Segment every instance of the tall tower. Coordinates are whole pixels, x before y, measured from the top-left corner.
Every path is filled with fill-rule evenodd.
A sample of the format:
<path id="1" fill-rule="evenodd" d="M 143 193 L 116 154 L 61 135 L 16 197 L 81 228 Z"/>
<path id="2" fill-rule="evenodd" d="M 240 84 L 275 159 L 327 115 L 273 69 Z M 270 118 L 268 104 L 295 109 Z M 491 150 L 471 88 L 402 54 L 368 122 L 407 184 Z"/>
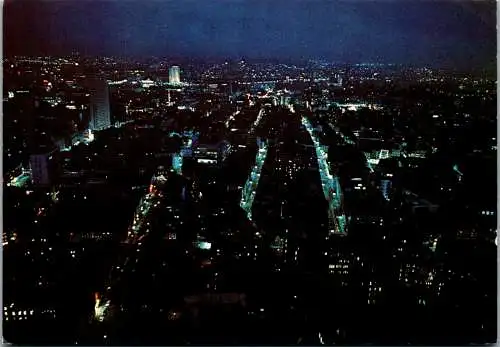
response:
<path id="1" fill-rule="evenodd" d="M 179 66 L 172 66 L 169 70 L 169 83 L 172 84 L 179 84 L 180 82 L 180 70 Z"/>
<path id="2" fill-rule="evenodd" d="M 89 129 L 95 131 L 103 130 L 109 128 L 111 125 L 110 113 L 109 94 L 108 86 L 106 81 L 96 78 L 92 78 L 89 85 L 90 89 L 90 114 Z"/>

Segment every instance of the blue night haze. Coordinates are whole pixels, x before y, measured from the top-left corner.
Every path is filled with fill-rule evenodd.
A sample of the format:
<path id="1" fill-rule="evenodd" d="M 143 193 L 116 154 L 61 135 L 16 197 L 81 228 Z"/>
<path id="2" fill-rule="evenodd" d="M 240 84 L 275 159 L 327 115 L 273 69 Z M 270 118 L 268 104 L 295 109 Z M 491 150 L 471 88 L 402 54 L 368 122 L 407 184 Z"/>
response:
<path id="1" fill-rule="evenodd" d="M 7 2 L 4 9 L 5 17 L 6 53 L 44 54 L 64 54 L 75 50 L 92 55 L 145 55 L 207 57 L 290 58 L 323 58 L 331 61 L 405 63 L 475 66 L 491 63 L 496 51 L 495 4 L 490 1 L 464 1 L 445 2 L 423 1 L 302 1 L 297 0 L 277 1 L 190 1 L 31 1 L 19 0 Z"/>

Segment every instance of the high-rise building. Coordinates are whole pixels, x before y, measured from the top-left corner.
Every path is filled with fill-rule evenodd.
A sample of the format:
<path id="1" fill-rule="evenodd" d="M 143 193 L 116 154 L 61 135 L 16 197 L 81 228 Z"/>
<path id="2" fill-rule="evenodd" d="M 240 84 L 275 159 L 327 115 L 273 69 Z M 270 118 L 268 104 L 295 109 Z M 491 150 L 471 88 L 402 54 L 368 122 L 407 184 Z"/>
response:
<path id="1" fill-rule="evenodd" d="M 108 86 L 106 81 L 95 78 L 90 80 L 90 114 L 89 129 L 96 131 L 107 129 L 111 126 L 110 108 L 109 99 L 109 93 Z"/>
<path id="2" fill-rule="evenodd" d="M 172 84 L 179 84 L 180 82 L 180 70 L 179 66 L 172 66 L 169 71 L 169 83 Z"/>
<path id="3" fill-rule="evenodd" d="M 44 153 L 42 154 L 34 154 L 30 156 L 30 164 L 32 180 L 33 184 L 37 186 L 48 186 L 50 183 L 49 167 L 50 153 Z"/>
<path id="4" fill-rule="evenodd" d="M 382 180 L 381 179 L 380 188 L 380 189 L 384 198 L 387 200 L 391 199 L 390 198 L 390 192 L 392 184 L 393 183 L 389 180 L 386 179 Z"/>

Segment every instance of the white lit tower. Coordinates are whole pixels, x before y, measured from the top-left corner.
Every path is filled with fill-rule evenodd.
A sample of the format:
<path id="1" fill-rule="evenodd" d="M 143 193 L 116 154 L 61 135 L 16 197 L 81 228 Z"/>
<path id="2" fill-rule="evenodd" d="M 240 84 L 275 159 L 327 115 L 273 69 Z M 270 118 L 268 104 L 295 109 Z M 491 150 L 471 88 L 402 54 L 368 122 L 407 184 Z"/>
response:
<path id="1" fill-rule="evenodd" d="M 172 84 L 180 84 L 180 70 L 179 66 L 171 66 L 169 70 L 169 83 Z"/>
<path id="2" fill-rule="evenodd" d="M 89 80 L 90 98 L 90 114 L 89 129 L 93 131 L 97 131 L 106 129 L 111 126 L 110 108 L 109 97 L 109 92 L 107 82 L 103 80 L 97 78 L 93 78 Z"/>

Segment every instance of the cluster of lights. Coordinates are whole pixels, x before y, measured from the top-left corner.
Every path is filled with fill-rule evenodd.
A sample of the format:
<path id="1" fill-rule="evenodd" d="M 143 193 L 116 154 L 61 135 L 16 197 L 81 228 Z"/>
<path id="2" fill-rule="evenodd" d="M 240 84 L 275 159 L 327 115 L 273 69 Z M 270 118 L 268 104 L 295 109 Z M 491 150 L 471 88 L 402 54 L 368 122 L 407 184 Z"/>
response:
<path id="1" fill-rule="evenodd" d="M 96 292 L 95 297 L 94 316 L 97 321 L 102 322 L 104 321 L 110 305 L 110 300 L 103 302 L 101 299 L 100 295 Z"/>
<path id="2" fill-rule="evenodd" d="M 35 310 L 32 309 L 28 310 L 22 310 L 16 309 L 14 308 L 14 304 L 12 304 L 8 307 L 4 306 L 4 320 L 6 321 L 13 320 L 18 321 L 27 320 L 35 315 Z M 55 310 L 53 309 L 46 309 L 41 311 L 40 312 L 40 313 L 45 314 L 51 314 L 54 318 L 55 316 Z"/>

